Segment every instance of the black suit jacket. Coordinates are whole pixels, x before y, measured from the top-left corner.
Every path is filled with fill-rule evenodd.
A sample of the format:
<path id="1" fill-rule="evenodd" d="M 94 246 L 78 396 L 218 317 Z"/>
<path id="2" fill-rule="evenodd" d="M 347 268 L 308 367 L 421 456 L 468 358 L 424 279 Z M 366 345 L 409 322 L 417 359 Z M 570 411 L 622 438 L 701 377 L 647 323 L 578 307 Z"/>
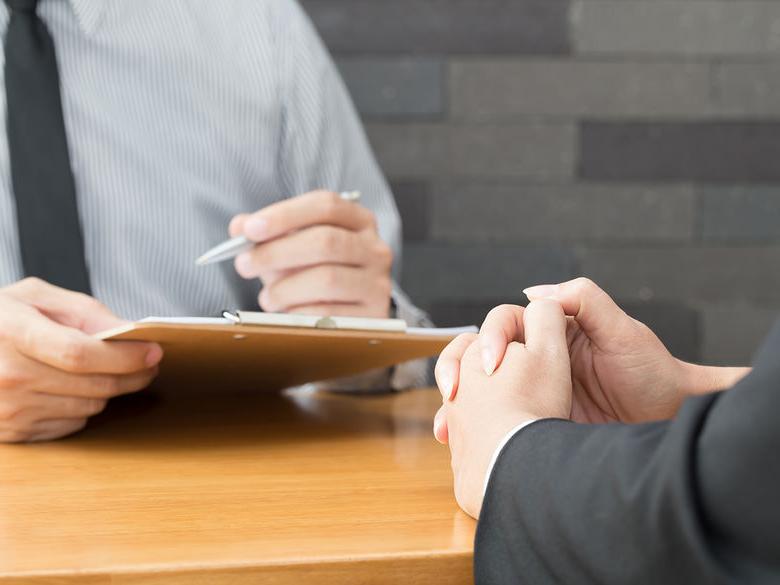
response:
<path id="1" fill-rule="evenodd" d="M 701 583 L 780 583 L 780 326 L 778 322 L 756 358 L 753 372 L 729 391 L 687 400 L 673 421 L 638 425 L 580 425 L 558 420 L 538 421 L 519 432 L 500 454 L 489 483 L 478 526 L 475 549 L 476 584 L 564 583 L 609 585 L 615 583 L 667 585 Z"/>

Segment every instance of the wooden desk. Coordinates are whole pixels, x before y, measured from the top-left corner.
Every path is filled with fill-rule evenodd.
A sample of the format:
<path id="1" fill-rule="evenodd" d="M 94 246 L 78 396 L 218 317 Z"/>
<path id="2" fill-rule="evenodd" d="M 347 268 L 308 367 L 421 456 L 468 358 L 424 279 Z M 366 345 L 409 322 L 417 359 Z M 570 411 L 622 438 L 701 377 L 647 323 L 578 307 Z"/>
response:
<path id="1" fill-rule="evenodd" d="M 0 446 L 0 583 L 217 583 L 245 584 L 354 583 L 471 583 L 474 522 L 458 509 L 452 494 L 448 451 L 431 436 L 431 418 L 441 401 L 436 390 L 423 390 L 383 397 L 240 395 L 216 391 L 207 395 L 137 395 L 116 404 L 77 437 L 49 444 Z"/>

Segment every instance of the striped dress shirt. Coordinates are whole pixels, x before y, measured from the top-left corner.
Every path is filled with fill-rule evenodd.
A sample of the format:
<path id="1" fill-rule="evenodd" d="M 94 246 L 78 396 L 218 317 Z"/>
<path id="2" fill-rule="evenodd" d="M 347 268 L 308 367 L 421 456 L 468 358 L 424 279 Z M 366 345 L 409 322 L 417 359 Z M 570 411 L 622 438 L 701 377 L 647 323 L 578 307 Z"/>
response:
<path id="1" fill-rule="evenodd" d="M 381 236 L 395 251 L 394 276 L 400 269 L 400 221 L 394 200 L 372 154 L 350 98 L 324 46 L 300 6 L 292 0 L 41 0 L 37 11 L 55 40 L 61 78 L 63 108 L 94 295 L 120 316 L 131 320 L 150 315 L 181 316 L 215 315 L 225 307 L 256 309 L 260 282 L 240 279 L 230 262 L 197 268 L 193 258 L 226 238 L 229 220 L 238 213 L 252 211 L 290 196 L 319 188 L 362 191 L 362 203 L 376 214 Z M 0 286 L 22 278 L 7 141 L 0 141 Z M 399 292 L 396 299 L 401 317 L 415 325 L 426 318 Z M 420 363 L 398 369 L 394 386 L 421 383 Z M 4 4 L 0 4 L 0 30 L 6 30 L 9 15 Z M 0 98 L 5 110 L 5 91 Z"/>

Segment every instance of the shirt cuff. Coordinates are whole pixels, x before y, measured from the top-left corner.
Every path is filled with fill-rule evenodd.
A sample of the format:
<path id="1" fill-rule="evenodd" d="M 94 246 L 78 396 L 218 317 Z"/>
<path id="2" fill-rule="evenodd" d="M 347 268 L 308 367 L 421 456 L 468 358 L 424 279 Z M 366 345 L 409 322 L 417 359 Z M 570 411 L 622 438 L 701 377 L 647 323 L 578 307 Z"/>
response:
<path id="1" fill-rule="evenodd" d="M 393 390 L 400 390 L 430 386 L 432 378 L 430 374 L 429 359 L 419 359 L 399 364 L 393 368 L 390 378 L 390 385 Z M 396 318 L 404 320 L 408 327 L 433 327 L 433 323 L 425 312 L 416 307 L 402 290 L 394 282 L 392 296 L 396 309 Z"/>
<path id="2" fill-rule="evenodd" d="M 486 471 L 483 488 L 483 495 L 486 493 L 492 471 L 501 452 L 514 435 L 515 435 L 527 426 L 540 419 L 531 419 L 519 424 L 513 428 L 506 434 L 493 453 L 491 460 Z"/>

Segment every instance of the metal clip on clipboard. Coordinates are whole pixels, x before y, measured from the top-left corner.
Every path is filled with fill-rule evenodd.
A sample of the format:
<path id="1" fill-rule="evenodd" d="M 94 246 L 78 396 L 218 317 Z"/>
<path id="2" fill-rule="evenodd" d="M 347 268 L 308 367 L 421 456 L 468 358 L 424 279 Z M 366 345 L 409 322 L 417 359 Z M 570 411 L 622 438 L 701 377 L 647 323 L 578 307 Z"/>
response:
<path id="1" fill-rule="evenodd" d="M 284 327 L 368 331 L 379 331 L 404 333 L 407 329 L 407 323 L 401 319 L 385 319 L 335 316 L 317 316 L 241 311 L 223 311 L 223 317 L 234 324 L 241 325 Z"/>

